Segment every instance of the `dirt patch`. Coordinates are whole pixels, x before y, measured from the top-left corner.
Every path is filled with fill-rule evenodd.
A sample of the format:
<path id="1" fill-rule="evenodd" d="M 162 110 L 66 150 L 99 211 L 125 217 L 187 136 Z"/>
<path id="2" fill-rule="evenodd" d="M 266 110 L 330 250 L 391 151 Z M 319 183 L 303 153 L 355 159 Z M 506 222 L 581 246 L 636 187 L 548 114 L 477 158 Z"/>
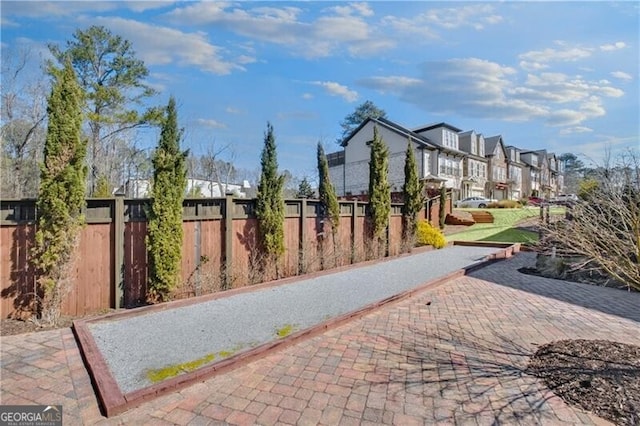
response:
<path id="1" fill-rule="evenodd" d="M 528 372 L 542 379 L 549 388 L 567 403 L 591 412 L 618 425 L 640 425 L 640 347 L 606 340 L 585 340 L 579 339 L 557 341 L 542 345 L 531 358 L 528 368 Z"/>
<path id="2" fill-rule="evenodd" d="M 29 320 L 5 319 L 0 319 L 0 335 L 4 336 L 22 334 L 26 333 L 44 331 L 54 329 L 66 328 L 71 327 L 72 323 L 75 318 L 71 317 L 62 317 L 57 325 L 53 327 L 41 327 Z"/>
<path id="3" fill-rule="evenodd" d="M 106 310 L 84 316 L 72 317 L 74 316 L 63 316 L 59 319 L 58 324 L 54 326 L 42 327 L 38 325 L 34 322 L 29 320 L 14 319 L 6 318 L 0 319 L 0 336 L 5 336 L 36 332 L 45 331 L 55 329 L 67 328 L 71 327 L 74 320 L 82 318 L 87 319 L 116 311 L 113 309 Z"/>

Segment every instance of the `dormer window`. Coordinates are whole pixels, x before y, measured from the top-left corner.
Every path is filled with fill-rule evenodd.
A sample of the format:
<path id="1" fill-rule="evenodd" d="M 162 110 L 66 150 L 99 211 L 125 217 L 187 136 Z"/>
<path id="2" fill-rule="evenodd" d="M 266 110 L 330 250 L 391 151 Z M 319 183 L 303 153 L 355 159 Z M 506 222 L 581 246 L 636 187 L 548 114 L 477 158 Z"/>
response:
<path id="1" fill-rule="evenodd" d="M 443 146 L 453 149 L 458 149 L 458 137 L 457 133 L 451 131 L 444 128 L 443 133 Z"/>

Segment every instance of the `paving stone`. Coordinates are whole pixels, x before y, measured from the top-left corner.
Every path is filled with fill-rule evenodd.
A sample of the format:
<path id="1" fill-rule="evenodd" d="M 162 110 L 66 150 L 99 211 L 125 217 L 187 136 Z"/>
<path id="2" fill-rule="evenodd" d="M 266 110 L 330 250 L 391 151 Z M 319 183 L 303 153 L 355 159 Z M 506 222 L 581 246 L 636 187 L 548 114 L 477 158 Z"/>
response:
<path id="1" fill-rule="evenodd" d="M 521 274 L 516 270 L 531 261 L 531 255 L 521 253 L 508 260 L 499 262 L 395 304 L 388 305 L 374 312 L 237 369 L 139 406 L 119 416 L 107 419 L 102 416 L 89 377 L 70 329 L 44 331 L 20 336 L 3 336 L 0 344 L 1 375 L 0 399 L 1 403 L 49 404 L 58 400 L 62 403 L 66 424 L 274 424 L 278 422 L 294 424 L 477 424 L 608 424 L 604 420 L 566 404 L 535 378 L 522 373 L 529 357 L 542 343 L 561 338 L 607 339 L 614 335 L 618 341 L 640 345 L 640 295 L 611 289 L 567 283 Z"/>

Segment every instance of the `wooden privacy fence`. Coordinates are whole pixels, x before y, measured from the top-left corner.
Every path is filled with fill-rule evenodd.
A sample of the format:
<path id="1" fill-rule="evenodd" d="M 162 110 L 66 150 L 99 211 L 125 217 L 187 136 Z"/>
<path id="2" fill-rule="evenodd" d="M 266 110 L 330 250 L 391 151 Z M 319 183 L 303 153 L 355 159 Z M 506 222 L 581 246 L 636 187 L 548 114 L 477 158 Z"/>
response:
<path id="1" fill-rule="evenodd" d="M 132 307 L 144 303 L 147 289 L 146 219 L 145 210 L 148 200 L 116 198 L 112 199 L 88 199 L 85 214 L 87 224 L 81 231 L 71 287 L 63 305 L 63 314 L 77 316 L 122 307 Z M 258 247 L 257 222 L 254 213 L 255 199 L 229 198 L 187 199 L 183 204 L 182 285 L 175 291 L 174 298 L 184 298 L 256 283 L 271 278 L 261 274 L 256 266 L 261 259 Z M 320 204 L 318 200 L 297 199 L 285 201 L 285 253 L 278 271 L 281 278 L 359 262 L 375 257 L 368 239 L 369 228 L 365 213 L 368 204 L 356 201 L 340 201 L 340 223 L 334 240 L 330 225 L 320 218 Z M 29 258 L 34 239 L 36 214 L 35 200 L 0 200 L 1 282 L 1 317 L 24 317 L 30 315 L 37 281 Z M 389 222 L 386 255 L 393 256 L 402 252 L 402 229 L 401 204 L 393 204 Z M 427 218 L 436 227 L 438 223 L 438 200 L 430 199 L 418 218 Z M 451 200 L 447 199 L 447 211 L 451 212 Z"/>

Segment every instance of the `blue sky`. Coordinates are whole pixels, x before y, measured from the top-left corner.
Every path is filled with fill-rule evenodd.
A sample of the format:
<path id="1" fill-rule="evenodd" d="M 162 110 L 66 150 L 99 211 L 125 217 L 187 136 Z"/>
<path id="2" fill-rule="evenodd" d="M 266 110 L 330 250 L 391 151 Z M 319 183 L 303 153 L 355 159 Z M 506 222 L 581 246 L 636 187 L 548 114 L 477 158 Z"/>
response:
<path id="1" fill-rule="evenodd" d="M 227 145 L 237 167 L 257 170 L 267 120 L 275 127 L 280 169 L 316 179 L 315 149 L 320 139 L 328 152 L 340 149 L 334 142 L 340 133 L 340 121 L 366 99 L 385 109 L 390 119 L 409 128 L 444 121 L 464 130 L 474 130 L 487 136 L 501 134 L 506 143 L 524 148 L 576 153 L 586 160 L 601 161 L 606 148 L 613 153 L 640 146 L 639 71 L 639 10 L 637 2 L 279 2 L 165 2 L 161 1 L 73 2 L 1 2 L 2 49 L 26 46 L 47 56 L 47 43 L 64 44 L 76 29 L 100 24 L 131 41 L 138 56 L 150 69 L 149 83 L 161 93 L 150 102 L 164 105 L 171 94 L 178 100 L 180 124 L 186 129 L 184 145 L 196 153 L 205 152 L 210 144 Z M 141 135 L 141 145 L 154 146 L 156 134 Z"/>

